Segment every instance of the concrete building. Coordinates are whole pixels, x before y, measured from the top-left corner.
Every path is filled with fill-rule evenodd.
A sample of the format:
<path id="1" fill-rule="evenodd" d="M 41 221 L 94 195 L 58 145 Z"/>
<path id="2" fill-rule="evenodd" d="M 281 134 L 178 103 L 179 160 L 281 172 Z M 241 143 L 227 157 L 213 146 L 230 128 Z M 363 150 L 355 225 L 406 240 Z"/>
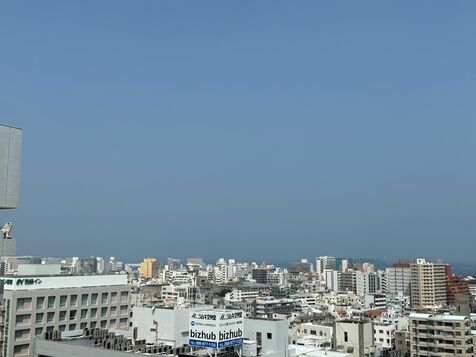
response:
<path id="1" fill-rule="evenodd" d="M 324 279 L 324 271 L 327 270 L 336 270 L 336 259 L 335 257 L 327 256 L 321 256 L 316 258 L 316 271 L 319 275 L 320 279 Z"/>
<path id="2" fill-rule="evenodd" d="M 265 319 L 244 319 L 244 338 L 252 341 L 256 341 L 257 347 L 260 352 L 259 356 L 274 357 L 282 357 L 287 355 L 288 347 L 288 331 L 289 325 L 287 320 Z"/>
<path id="3" fill-rule="evenodd" d="M 418 259 L 413 263 L 411 265 L 411 305 L 414 309 L 421 310 L 430 310 L 442 307 L 447 303 L 447 292 L 445 263 L 431 262 L 424 259 Z"/>
<path id="4" fill-rule="evenodd" d="M 410 291 L 411 281 L 411 268 L 410 263 L 397 263 L 386 269 L 386 289 L 383 291 L 395 295 L 399 295 L 410 296 L 411 290 Z"/>
<path id="5" fill-rule="evenodd" d="M 254 301 L 254 317 L 271 317 L 275 314 L 285 315 L 289 315 L 293 312 L 295 304 L 294 299 L 276 299 L 272 297 L 268 297 Z"/>
<path id="6" fill-rule="evenodd" d="M 364 297 L 364 304 L 366 308 L 377 309 L 383 309 L 387 308 L 387 304 L 386 295 L 384 294 L 375 293 L 373 294 L 365 294 Z"/>
<path id="7" fill-rule="evenodd" d="M 443 315 L 435 315 L 420 313 L 412 313 L 410 316 L 410 352 L 412 357 L 439 356 L 473 356 L 474 350 L 473 338 L 471 332 L 471 322 L 469 317 L 465 316 Z"/>
<path id="8" fill-rule="evenodd" d="M 366 294 L 373 294 L 377 292 L 377 288 L 378 284 L 377 279 L 377 274 L 374 272 L 368 272 L 356 271 L 356 294 L 363 297 Z"/>
<path id="9" fill-rule="evenodd" d="M 141 262 L 139 270 L 140 276 L 140 277 L 145 278 L 152 278 L 157 277 L 158 272 L 157 259 L 155 258 L 146 258 Z"/>
<path id="10" fill-rule="evenodd" d="M 31 344 L 33 337 L 52 330 L 64 331 L 98 327 L 107 328 L 129 328 L 130 293 L 126 275 L 100 275 L 98 276 L 38 276 L 6 278 L 2 278 L 4 289 L 3 303 L 4 311 L 4 323 L 1 333 L 1 349 L 3 357 L 33 356 Z"/>
<path id="11" fill-rule="evenodd" d="M 325 270 L 325 280 L 326 288 L 331 291 L 339 291 L 340 282 L 339 281 L 340 275 L 341 273 L 336 270 Z"/>
<path id="12" fill-rule="evenodd" d="M 356 276 L 357 272 L 355 271 L 345 271 L 347 272 L 343 272 L 340 274 L 339 285 L 339 291 L 346 292 L 351 292 L 356 293 Z"/>
<path id="13" fill-rule="evenodd" d="M 297 343 L 299 345 L 303 345 L 316 347 L 321 348 L 328 348 L 332 347 L 333 337 L 333 327 L 326 325 L 321 325 L 314 323 L 301 323 L 298 328 L 299 338 L 298 336 Z"/>
<path id="14" fill-rule="evenodd" d="M 252 279 L 256 281 L 256 283 L 265 284 L 269 283 L 268 282 L 268 269 L 266 268 L 256 268 L 252 269 Z"/>
<path id="15" fill-rule="evenodd" d="M 346 319 L 348 320 L 337 321 L 335 322 L 334 337 L 334 345 L 337 350 L 349 353 L 352 353 L 353 357 L 368 357 L 372 356 L 374 349 L 373 327 L 371 320 L 356 320 Z"/>
<path id="16" fill-rule="evenodd" d="M 137 339 L 145 339 L 147 344 L 161 344 L 173 347 L 179 347 L 188 344 L 188 333 L 190 324 L 189 321 L 190 312 L 195 311 L 206 311 L 213 310 L 213 306 L 209 305 L 204 305 L 188 308 L 169 308 L 150 306 L 133 306 L 132 325 Z"/>
<path id="17" fill-rule="evenodd" d="M 10 126 L 0 125 L 0 209 L 6 209 L 17 208 L 19 204 L 19 190 L 20 182 L 21 160 L 22 136 L 22 130 Z"/>
<path id="18" fill-rule="evenodd" d="M 306 260 L 305 261 L 304 259 L 299 262 L 289 262 L 288 265 L 288 270 L 290 274 L 309 273 L 311 272 L 312 268 L 312 264 Z"/>
<path id="19" fill-rule="evenodd" d="M 379 345 L 383 349 L 387 350 L 391 350 L 395 349 L 395 337 L 396 327 L 394 324 L 386 322 L 378 322 L 374 324 L 374 345 Z"/>

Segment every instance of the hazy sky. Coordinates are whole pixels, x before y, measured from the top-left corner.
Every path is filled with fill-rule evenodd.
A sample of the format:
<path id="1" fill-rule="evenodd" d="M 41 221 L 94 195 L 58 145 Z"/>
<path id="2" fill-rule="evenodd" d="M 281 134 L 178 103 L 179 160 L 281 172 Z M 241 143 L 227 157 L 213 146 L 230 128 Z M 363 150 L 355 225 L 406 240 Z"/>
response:
<path id="1" fill-rule="evenodd" d="M 146 256 L 188 256 L 287 259 L 325 255 L 374 257 L 389 260 L 405 257 L 423 256 L 465 261 L 474 260 L 476 225 L 476 2 L 472 1 L 191 1 L 4 1 L 0 2 L 0 122 L 24 128 L 21 209 L 0 212 L 0 221 L 13 220 L 19 254 L 60 256 L 114 255 L 131 261 Z"/>

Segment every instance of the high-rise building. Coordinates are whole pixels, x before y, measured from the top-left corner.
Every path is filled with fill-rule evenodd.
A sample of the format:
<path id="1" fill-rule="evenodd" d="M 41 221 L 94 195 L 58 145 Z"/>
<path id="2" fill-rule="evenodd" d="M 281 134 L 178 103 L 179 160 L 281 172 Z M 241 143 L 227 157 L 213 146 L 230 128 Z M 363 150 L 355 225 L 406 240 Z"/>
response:
<path id="1" fill-rule="evenodd" d="M 157 277 L 158 272 L 157 259 L 155 258 L 146 258 L 141 262 L 139 270 L 140 272 L 140 277 L 145 278 L 152 278 Z"/>
<path id="2" fill-rule="evenodd" d="M 356 271 L 356 294 L 359 296 L 363 296 L 366 294 L 371 294 L 376 293 L 378 284 L 377 279 L 377 274 L 374 272 L 368 272 Z"/>
<path id="3" fill-rule="evenodd" d="M 408 296 L 410 295 L 411 277 L 411 270 L 410 263 L 397 263 L 386 269 L 386 288 L 385 292 L 395 295 L 401 295 Z"/>
<path id="4" fill-rule="evenodd" d="M 20 181 L 21 159 L 22 130 L 17 128 L 3 125 L 0 125 L 0 209 L 17 208 L 19 203 L 19 189 Z"/>
<path id="5" fill-rule="evenodd" d="M 432 309 L 445 305 L 447 301 L 446 282 L 445 264 L 436 262 L 431 262 L 424 259 L 418 259 L 413 263 L 411 265 L 411 306 L 415 309 L 421 310 Z"/>
<path id="6" fill-rule="evenodd" d="M 320 279 L 324 279 L 324 274 L 325 270 L 336 270 L 336 261 L 335 257 L 327 256 L 321 256 L 316 258 L 316 271 L 319 275 Z"/>

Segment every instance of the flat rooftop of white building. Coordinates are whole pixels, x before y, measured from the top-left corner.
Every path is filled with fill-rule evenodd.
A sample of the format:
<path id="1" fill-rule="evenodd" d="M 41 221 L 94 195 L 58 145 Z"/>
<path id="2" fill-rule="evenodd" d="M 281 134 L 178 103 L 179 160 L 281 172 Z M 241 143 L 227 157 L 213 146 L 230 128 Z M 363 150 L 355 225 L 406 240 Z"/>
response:
<path id="1" fill-rule="evenodd" d="M 0 283 L 3 284 L 5 291 L 13 291 L 36 290 L 49 289 L 72 288 L 97 287 L 106 286 L 116 286 L 127 285 L 128 282 L 126 274 L 109 274 L 107 275 L 67 275 L 45 276 L 36 275 L 34 276 L 8 277 L 4 277 L 0 278 Z"/>

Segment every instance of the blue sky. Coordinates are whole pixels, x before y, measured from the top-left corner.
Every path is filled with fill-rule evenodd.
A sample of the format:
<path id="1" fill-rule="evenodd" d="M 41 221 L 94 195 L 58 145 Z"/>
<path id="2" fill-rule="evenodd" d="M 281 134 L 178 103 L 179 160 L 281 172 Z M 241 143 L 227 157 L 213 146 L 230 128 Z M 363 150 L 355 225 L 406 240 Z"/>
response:
<path id="1" fill-rule="evenodd" d="M 44 1 L 38 2 L 1 1 L 0 6 L 0 122 L 24 128 L 24 146 L 21 209 L 1 213 L 1 221 L 13 220 L 20 254 L 60 256 L 113 255 L 132 261 L 145 256 L 189 256 L 279 259 L 313 258 L 318 255 L 363 256 L 392 260 L 402 257 L 439 257 L 452 261 L 473 261 L 476 226 L 475 101 L 476 88 L 475 1 L 397 1 L 286 1 L 233 2 L 213 1 Z"/>

